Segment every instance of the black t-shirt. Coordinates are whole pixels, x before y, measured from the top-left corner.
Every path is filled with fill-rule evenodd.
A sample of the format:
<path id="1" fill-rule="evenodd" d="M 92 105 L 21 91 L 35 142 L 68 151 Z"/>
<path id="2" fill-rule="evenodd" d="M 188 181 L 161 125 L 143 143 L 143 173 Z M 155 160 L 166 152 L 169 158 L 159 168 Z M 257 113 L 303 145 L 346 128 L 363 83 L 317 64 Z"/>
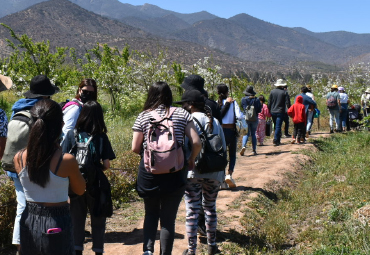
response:
<path id="1" fill-rule="evenodd" d="M 115 154 L 113 150 L 110 142 L 106 134 L 105 133 L 102 133 L 95 135 L 91 142 L 94 146 L 96 155 L 97 155 L 96 160 L 100 162 L 101 161 L 103 161 L 107 159 L 112 160 L 116 158 Z M 76 143 L 74 135 L 74 130 L 70 130 L 67 134 L 62 144 L 62 149 L 64 153 L 69 153 L 75 144 Z M 80 132 L 79 135 L 81 139 L 88 139 L 89 135 L 85 132 Z"/>

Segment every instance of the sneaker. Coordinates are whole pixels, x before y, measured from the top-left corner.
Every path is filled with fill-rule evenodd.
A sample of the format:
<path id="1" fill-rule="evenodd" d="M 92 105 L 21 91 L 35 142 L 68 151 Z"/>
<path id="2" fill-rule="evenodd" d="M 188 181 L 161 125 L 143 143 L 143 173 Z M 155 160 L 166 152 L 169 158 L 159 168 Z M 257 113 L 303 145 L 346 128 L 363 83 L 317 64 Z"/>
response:
<path id="1" fill-rule="evenodd" d="M 254 151 L 250 154 L 250 156 L 254 156 L 258 154 L 256 153 L 258 152 Z"/>
<path id="2" fill-rule="evenodd" d="M 293 144 L 297 141 L 295 139 L 292 139 L 291 144 Z"/>
<path id="3" fill-rule="evenodd" d="M 309 134 L 310 133 L 306 132 L 306 138 L 309 138 Z"/>
<path id="4" fill-rule="evenodd" d="M 300 143 L 305 143 L 305 138 L 300 138 Z"/>
<path id="5" fill-rule="evenodd" d="M 235 188 L 236 186 L 235 182 L 231 176 L 232 175 L 226 175 L 225 181 L 227 184 L 229 188 Z"/>
<path id="6" fill-rule="evenodd" d="M 150 251 L 146 251 L 142 254 L 145 255 L 153 255 L 155 254 Z"/>
<path id="7" fill-rule="evenodd" d="M 222 190 L 225 190 L 229 188 L 227 183 L 224 181 L 223 181 L 220 186 L 221 191 Z"/>
<path id="8" fill-rule="evenodd" d="M 285 134 L 284 137 L 286 138 L 290 138 L 293 137 L 289 134 Z"/>
<path id="9" fill-rule="evenodd" d="M 333 129 L 330 129 L 330 132 L 331 134 L 334 133 Z"/>
<path id="10" fill-rule="evenodd" d="M 273 140 L 273 145 L 276 145 L 276 141 L 277 142 L 274 138 Z"/>
<path id="11" fill-rule="evenodd" d="M 243 156 L 244 156 L 244 153 L 246 149 L 246 147 L 243 147 L 240 152 L 240 155 Z"/>
<path id="12" fill-rule="evenodd" d="M 221 254 L 221 252 L 218 248 L 217 245 L 208 245 L 208 255 L 214 255 Z"/>
<path id="13" fill-rule="evenodd" d="M 181 254 L 184 255 L 195 255 L 195 253 L 189 253 L 188 249 L 187 249 Z"/>

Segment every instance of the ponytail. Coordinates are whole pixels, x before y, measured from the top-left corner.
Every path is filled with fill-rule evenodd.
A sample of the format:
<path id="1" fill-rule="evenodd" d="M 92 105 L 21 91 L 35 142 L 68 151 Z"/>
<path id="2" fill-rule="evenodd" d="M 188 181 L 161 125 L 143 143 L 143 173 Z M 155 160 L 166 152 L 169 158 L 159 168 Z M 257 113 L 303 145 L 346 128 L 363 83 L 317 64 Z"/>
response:
<path id="1" fill-rule="evenodd" d="M 217 84 L 217 92 L 219 96 L 218 101 L 218 103 L 221 107 L 223 104 L 223 100 L 227 98 L 228 90 L 229 90 L 227 86 L 228 85 L 223 84 L 219 84 L 218 86 Z"/>

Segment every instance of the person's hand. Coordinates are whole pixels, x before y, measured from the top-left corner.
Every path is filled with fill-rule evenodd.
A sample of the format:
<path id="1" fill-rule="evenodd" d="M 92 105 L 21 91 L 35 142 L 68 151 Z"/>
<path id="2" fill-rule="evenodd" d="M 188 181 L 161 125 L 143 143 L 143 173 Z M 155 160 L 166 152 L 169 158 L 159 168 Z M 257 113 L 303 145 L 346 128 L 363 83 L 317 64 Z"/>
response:
<path id="1" fill-rule="evenodd" d="M 226 102 L 232 103 L 234 101 L 232 97 L 228 97 L 226 100 Z"/>
<path id="2" fill-rule="evenodd" d="M 188 170 L 193 170 L 195 167 L 195 159 L 193 159 L 189 158 L 188 161 Z"/>

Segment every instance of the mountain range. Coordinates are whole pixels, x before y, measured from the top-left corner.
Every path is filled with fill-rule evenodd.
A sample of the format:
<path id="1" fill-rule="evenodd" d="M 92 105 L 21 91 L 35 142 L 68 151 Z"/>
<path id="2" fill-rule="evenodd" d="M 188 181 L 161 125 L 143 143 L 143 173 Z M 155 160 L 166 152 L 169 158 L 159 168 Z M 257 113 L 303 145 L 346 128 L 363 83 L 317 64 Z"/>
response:
<path id="1" fill-rule="evenodd" d="M 26 34 L 37 40 L 49 40 L 53 46 L 68 46 L 73 47 L 82 52 L 98 42 L 121 48 L 127 43 L 133 49 L 148 51 L 155 51 L 159 48 L 166 48 L 169 56 L 178 62 L 190 64 L 205 56 L 212 57 L 216 63 L 221 65 L 228 70 L 245 69 L 289 67 L 295 65 L 304 66 L 308 69 L 335 66 L 346 66 L 352 62 L 370 60 L 370 34 L 359 34 L 342 31 L 315 33 L 303 28 L 295 28 L 284 27 L 263 21 L 244 13 L 239 14 L 227 19 L 221 18 L 205 11 L 188 14 L 184 14 L 162 9 L 155 5 L 147 4 L 136 6 L 122 3 L 117 0 L 53 0 L 49 1 L 33 0 L 0 0 L 0 5 L 4 7 L 0 11 L 0 22 L 8 25 L 18 34 Z M 4 38 L 9 38 L 5 29 L 0 27 L 0 47 L 4 42 Z"/>

